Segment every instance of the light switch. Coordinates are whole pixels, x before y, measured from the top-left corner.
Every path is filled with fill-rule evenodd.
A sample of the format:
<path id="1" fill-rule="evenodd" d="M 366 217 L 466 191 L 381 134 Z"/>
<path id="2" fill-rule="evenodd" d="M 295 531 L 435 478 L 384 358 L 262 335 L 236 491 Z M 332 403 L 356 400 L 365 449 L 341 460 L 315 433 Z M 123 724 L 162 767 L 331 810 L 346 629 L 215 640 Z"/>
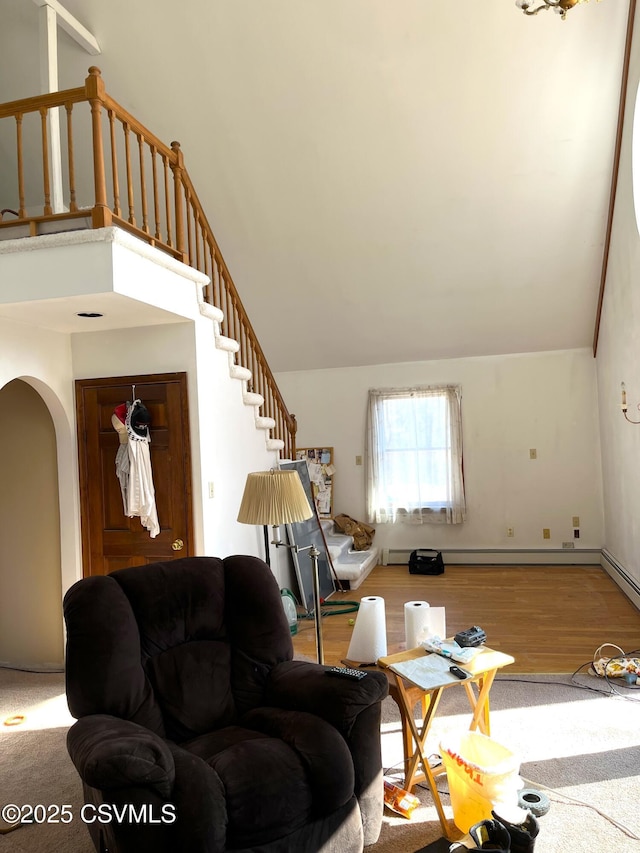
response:
<path id="1" fill-rule="evenodd" d="M 360 455 L 356 455 L 355 459 L 355 463 L 357 466 L 361 466 L 363 464 L 362 461 L 362 456 Z"/>
<path id="2" fill-rule="evenodd" d="M 210 499 L 214 498 L 214 483 L 211 481 L 209 481 L 208 486 L 208 494 Z"/>

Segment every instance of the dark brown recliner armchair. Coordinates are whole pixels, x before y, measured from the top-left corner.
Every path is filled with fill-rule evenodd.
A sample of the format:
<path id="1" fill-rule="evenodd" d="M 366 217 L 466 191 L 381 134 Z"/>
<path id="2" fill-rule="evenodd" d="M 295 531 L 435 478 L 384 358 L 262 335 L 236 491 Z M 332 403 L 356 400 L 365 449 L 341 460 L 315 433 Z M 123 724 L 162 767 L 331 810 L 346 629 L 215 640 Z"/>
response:
<path id="1" fill-rule="evenodd" d="M 377 841 L 382 820 L 383 792 L 380 747 L 380 705 L 387 692 L 386 676 L 372 672 L 359 682 L 325 676 L 326 667 L 293 659 L 292 642 L 277 583 L 267 565 L 255 557 L 235 556 L 224 559 L 197 557 L 130 568 L 79 581 L 65 594 L 64 611 L 67 629 L 66 689 L 70 711 L 77 720 L 68 733 L 68 750 L 83 782 L 89 830 L 97 850 L 112 853 L 216 853 L 229 850 L 268 853 L 350 852 Z"/>

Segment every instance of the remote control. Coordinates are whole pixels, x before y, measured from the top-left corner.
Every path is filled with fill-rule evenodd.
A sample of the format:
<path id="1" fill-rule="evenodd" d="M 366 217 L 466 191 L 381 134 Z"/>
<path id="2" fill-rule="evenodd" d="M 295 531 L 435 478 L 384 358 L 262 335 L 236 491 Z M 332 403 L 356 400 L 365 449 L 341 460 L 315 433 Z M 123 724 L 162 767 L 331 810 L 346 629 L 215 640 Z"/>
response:
<path id="1" fill-rule="evenodd" d="M 471 673 L 468 672 L 461 668 L 457 666 L 453 665 L 449 669 L 452 675 L 460 679 L 465 679 L 471 677 Z"/>
<path id="2" fill-rule="evenodd" d="M 325 674 L 329 676 L 340 677 L 358 681 L 367 676 L 367 672 L 360 670 L 349 668 L 338 667 L 337 666 L 326 670 Z"/>

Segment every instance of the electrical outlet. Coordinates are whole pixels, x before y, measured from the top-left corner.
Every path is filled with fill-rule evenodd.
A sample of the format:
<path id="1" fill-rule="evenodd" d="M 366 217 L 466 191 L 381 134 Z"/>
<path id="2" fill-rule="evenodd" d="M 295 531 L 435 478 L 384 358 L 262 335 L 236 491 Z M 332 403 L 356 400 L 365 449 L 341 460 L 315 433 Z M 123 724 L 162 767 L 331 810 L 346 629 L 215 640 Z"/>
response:
<path id="1" fill-rule="evenodd" d="M 548 528 L 544 528 L 543 531 L 543 539 L 550 539 L 550 529 Z"/>
<path id="2" fill-rule="evenodd" d="M 568 542 L 563 542 L 562 545 L 562 549 L 567 550 L 574 549 L 575 547 L 573 540 Z"/>
<path id="3" fill-rule="evenodd" d="M 579 516 L 573 516 L 572 519 L 572 525 L 575 529 L 580 527 L 580 520 Z"/>
<path id="4" fill-rule="evenodd" d="M 514 537 L 514 528 L 512 527 L 507 527 L 507 537 Z"/>
<path id="5" fill-rule="evenodd" d="M 537 449 L 533 448 L 532 447 L 529 451 L 529 456 L 531 460 L 533 460 L 537 459 Z"/>
<path id="6" fill-rule="evenodd" d="M 578 529 L 574 529 L 573 533 L 574 539 L 579 539 L 580 537 L 580 530 Z"/>

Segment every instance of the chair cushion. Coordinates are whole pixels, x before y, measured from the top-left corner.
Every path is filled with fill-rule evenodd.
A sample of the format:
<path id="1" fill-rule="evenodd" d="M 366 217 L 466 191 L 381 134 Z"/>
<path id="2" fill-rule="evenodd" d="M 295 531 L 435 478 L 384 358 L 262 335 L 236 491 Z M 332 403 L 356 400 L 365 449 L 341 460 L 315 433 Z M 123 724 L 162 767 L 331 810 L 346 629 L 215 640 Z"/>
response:
<path id="1" fill-rule="evenodd" d="M 314 813 L 319 814 L 328 813 L 345 804 L 353 794 L 355 781 L 352 756 L 344 739 L 334 726 L 312 714 L 271 707 L 263 707 L 247 713 L 242 719 L 242 725 L 282 740 L 299 755 L 304 765 L 314 801 Z"/>
<path id="2" fill-rule="evenodd" d="M 230 668 L 231 647 L 225 642 L 201 640 L 176 646 L 148 659 L 146 671 L 163 714 L 167 737 L 178 742 L 197 736 L 232 722 L 235 715 L 235 706 L 231 689 Z"/>
<path id="3" fill-rule="evenodd" d="M 266 708 L 253 710 L 243 717 L 241 725 L 229 726 L 181 744 L 183 748 L 205 760 L 216 772 L 225 787 L 228 822 L 226 847 L 231 848 L 245 848 L 269 842 L 302 828 L 315 819 L 344 805 L 353 795 L 353 765 L 348 748 L 342 737 L 329 725 L 311 715 Z"/>

